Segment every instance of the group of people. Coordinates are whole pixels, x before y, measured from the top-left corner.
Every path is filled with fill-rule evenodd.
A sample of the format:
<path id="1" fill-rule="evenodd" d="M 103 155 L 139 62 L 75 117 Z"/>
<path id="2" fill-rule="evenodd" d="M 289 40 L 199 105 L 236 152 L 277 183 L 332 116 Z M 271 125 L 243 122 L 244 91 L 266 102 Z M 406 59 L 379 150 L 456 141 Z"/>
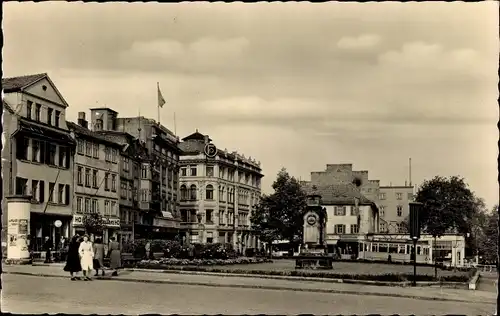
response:
<path id="1" fill-rule="evenodd" d="M 95 270 L 95 276 L 99 276 L 99 269 L 104 277 L 105 273 L 104 258 L 109 257 L 110 267 L 113 271 L 112 276 L 118 276 L 118 269 L 121 268 L 121 255 L 120 246 L 113 236 L 111 237 L 109 242 L 107 254 L 105 254 L 105 250 L 102 238 L 96 238 L 93 244 L 89 239 L 89 236 L 85 234 L 81 238 L 77 233 L 71 240 L 68 248 L 66 264 L 63 271 L 70 272 L 71 280 L 79 280 L 78 273 L 82 272 L 84 281 L 90 281 L 91 279 L 92 270 Z"/>

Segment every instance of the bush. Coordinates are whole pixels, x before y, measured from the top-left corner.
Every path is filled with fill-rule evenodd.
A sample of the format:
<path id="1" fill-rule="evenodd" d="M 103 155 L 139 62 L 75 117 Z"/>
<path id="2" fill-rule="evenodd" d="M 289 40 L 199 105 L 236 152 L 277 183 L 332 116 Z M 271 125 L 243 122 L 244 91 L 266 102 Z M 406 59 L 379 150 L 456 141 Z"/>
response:
<path id="1" fill-rule="evenodd" d="M 188 266 L 194 267 L 213 266 L 218 265 L 220 266 L 225 265 L 246 264 L 259 263 L 272 262 L 271 260 L 263 258 L 245 258 L 223 259 L 192 259 L 166 258 L 162 258 L 158 260 L 143 260 L 139 262 L 135 265 L 140 268 L 157 269 L 164 269 L 168 267 L 173 268 L 171 267 Z"/>

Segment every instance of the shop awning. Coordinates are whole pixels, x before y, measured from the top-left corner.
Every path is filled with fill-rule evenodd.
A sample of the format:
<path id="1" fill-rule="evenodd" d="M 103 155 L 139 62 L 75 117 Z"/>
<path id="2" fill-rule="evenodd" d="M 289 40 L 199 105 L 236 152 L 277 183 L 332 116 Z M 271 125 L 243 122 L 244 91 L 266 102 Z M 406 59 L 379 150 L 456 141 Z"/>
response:
<path id="1" fill-rule="evenodd" d="M 166 219 L 174 219 L 174 218 L 171 212 L 165 211 L 160 212 L 162 213 L 162 217 Z"/>

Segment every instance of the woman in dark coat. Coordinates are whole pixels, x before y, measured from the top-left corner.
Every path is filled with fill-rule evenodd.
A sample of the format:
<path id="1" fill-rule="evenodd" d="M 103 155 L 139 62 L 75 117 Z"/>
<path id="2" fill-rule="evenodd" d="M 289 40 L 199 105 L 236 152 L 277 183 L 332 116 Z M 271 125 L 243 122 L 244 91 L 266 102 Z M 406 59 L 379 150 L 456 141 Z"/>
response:
<path id="1" fill-rule="evenodd" d="M 114 270 L 114 271 L 111 276 L 117 276 L 118 274 L 117 270 L 122 267 L 121 266 L 121 256 L 120 245 L 117 241 L 116 242 L 114 237 L 111 237 L 110 240 L 109 246 L 108 255 L 110 259 L 110 268 Z"/>
<path id="2" fill-rule="evenodd" d="M 80 262 L 79 248 L 80 244 L 79 237 L 78 235 L 74 235 L 69 245 L 66 264 L 64 268 L 64 271 L 70 272 L 71 278 L 71 280 L 75 280 L 78 278 L 77 277 L 73 275 L 76 274 L 82 270 Z"/>
<path id="3" fill-rule="evenodd" d="M 104 246 L 101 238 L 96 238 L 96 239 L 93 245 L 94 257 L 93 262 L 93 266 L 96 271 L 95 277 L 99 275 L 99 269 L 101 269 L 103 277 L 105 275 L 104 268 Z"/>

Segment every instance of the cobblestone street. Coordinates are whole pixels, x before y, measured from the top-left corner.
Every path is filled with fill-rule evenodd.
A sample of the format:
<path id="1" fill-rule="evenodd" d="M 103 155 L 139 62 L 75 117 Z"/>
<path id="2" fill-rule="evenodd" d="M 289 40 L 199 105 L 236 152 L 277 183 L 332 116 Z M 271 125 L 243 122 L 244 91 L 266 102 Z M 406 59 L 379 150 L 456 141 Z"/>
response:
<path id="1" fill-rule="evenodd" d="M 491 301 L 485 302 L 464 303 L 445 301 L 434 301 L 382 296 L 338 294 L 289 291 L 285 290 L 250 289 L 223 287 L 213 287 L 188 284 L 156 284 L 133 282 L 95 280 L 90 282 L 72 281 L 66 278 L 45 277 L 3 274 L 2 311 L 17 313 L 79 313 L 83 314 L 98 313 L 103 314 L 112 313 L 135 314 L 142 313 L 215 314 L 219 313 L 226 314 L 298 314 L 302 313 L 325 314 L 363 314 L 372 313 L 389 314 L 393 313 L 406 314 L 451 314 L 488 315 L 495 309 Z M 199 278 L 202 276 L 188 276 L 194 278 Z M 221 278 L 229 281 L 233 278 Z"/>

